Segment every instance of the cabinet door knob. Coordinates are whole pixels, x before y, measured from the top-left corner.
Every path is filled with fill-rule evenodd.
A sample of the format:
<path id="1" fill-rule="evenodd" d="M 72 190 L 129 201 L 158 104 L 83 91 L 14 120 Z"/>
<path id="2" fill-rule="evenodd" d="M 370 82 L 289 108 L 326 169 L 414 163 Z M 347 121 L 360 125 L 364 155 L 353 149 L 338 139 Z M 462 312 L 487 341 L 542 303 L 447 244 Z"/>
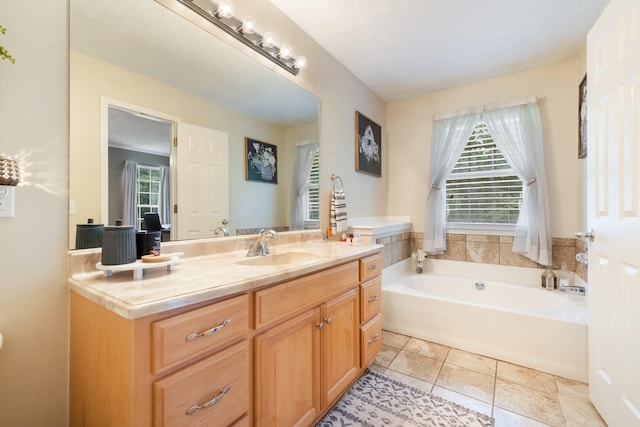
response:
<path id="1" fill-rule="evenodd" d="M 210 329 L 206 330 L 202 332 L 195 332 L 188 335 L 185 338 L 186 341 L 189 342 L 199 337 L 206 336 L 214 334 L 226 326 L 231 322 L 231 321 L 230 317 L 229 319 L 225 319 L 221 324 Z"/>
<path id="2" fill-rule="evenodd" d="M 316 324 L 316 327 L 320 330 L 322 330 L 324 327 L 324 323 L 322 322 L 320 322 Z"/>
<path id="3" fill-rule="evenodd" d="M 326 324 L 330 325 L 332 323 L 332 319 L 330 318 L 326 318 L 325 321 Z"/>
<path id="4" fill-rule="evenodd" d="M 190 407 L 186 410 L 186 415 L 190 415 L 197 411 L 198 409 L 202 409 L 210 407 L 216 405 L 225 395 L 227 393 L 231 390 L 231 384 L 226 385 L 220 393 L 220 394 L 215 397 L 209 401 L 203 404 L 195 404 Z"/>

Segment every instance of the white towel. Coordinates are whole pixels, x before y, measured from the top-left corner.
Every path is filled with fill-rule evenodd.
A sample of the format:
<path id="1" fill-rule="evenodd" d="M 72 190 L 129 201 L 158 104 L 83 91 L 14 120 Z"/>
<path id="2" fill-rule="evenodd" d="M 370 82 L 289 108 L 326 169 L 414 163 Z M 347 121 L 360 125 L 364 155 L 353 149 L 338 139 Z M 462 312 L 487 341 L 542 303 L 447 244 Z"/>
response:
<path id="1" fill-rule="evenodd" d="M 347 215 L 346 198 L 343 190 L 333 190 L 331 195 L 330 218 L 331 233 L 338 236 L 342 233 L 347 231 Z"/>

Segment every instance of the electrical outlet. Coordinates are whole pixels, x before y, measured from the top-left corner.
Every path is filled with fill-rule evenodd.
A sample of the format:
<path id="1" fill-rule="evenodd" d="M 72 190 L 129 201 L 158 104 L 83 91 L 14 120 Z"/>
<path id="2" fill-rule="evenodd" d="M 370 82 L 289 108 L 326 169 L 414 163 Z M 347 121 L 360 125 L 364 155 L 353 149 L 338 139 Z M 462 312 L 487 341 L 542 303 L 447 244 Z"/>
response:
<path id="1" fill-rule="evenodd" d="M 14 217 L 14 194 L 15 186 L 0 186 L 0 217 Z"/>

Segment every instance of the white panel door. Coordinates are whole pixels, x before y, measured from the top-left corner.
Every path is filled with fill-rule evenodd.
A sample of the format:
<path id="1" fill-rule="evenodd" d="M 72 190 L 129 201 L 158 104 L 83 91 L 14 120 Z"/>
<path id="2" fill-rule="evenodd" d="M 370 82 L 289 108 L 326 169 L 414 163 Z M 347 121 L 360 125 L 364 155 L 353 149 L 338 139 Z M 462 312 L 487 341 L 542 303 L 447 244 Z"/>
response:
<path id="1" fill-rule="evenodd" d="M 215 228 L 222 225 L 222 221 L 228 218 L 229 213 L 228 144 L 228 133 L 180 122 L 178 122 L 178 139 L 176 160 L 177 166 L 177 179 L 176 186 L 177 198 L 176 231 L 175 235 L 179 240 L 208 237 L 213 237 Z"/>
<path id="2" fill-rule="evenodd" d="M 627 427 L 640 426 L 640 0 L 611 0 L 609 4 L 590 32 L 587 39 L 588 173 L 588 226 L 594 230 L 595 238 L 589 247 L 588 288 L 589 312 L 589 391 L 591 399 L 610 427 Z"/>

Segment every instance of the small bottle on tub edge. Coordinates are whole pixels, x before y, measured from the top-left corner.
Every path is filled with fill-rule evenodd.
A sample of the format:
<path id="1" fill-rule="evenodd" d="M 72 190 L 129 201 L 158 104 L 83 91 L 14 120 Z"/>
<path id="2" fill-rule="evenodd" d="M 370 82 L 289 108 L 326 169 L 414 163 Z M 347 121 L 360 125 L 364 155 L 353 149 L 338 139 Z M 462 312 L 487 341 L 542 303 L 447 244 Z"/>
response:
<path id="1" fill-rule="evenodd" d="M 555 274 L 551 269 L 550 267 L 546 267 L 546 268 L 541 277 L 541 286 L 546 289 L 551 290 L 555 289 L 557 286 L 557 278 Z"/>
<path id="2" fill-rule="evenodd" d="M 568 270 L 566 262 L 561 262 L 561 268 L 558 274 L 558 277 L 559 287 L 567 287 L 571 286 L 571 272 Z"/>

